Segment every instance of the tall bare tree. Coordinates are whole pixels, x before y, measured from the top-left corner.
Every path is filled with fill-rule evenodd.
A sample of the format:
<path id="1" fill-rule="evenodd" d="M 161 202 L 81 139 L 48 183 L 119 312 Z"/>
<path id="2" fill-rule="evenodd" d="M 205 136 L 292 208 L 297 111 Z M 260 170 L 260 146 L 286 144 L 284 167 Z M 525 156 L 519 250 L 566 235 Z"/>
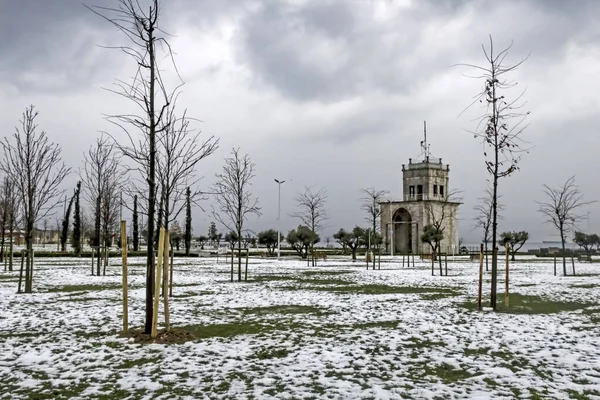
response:
<path id="1" fill-rule="evenodd" d="M 10 210 L 9 199 L 11 195 L 11 191 L 12 189 L 8 177 L 5 177 L 0 188 L 0 221 L 1 225 L 0 254 L 0 262 L 3 262 L 6 256 L 5 249 L 6 230 L 7 230 L 8 221 L 10 217 Z M 5 264 L 5 271 L 6 269 L 6 262 Z"/>
<path id="2" fill-rule="evenodd" d="M 423 234 L 421 238 L 422 241 L 430 244 L 432 251 L 432 275 L 436 254 L 442 253 L 441 244 L 442 240 L 445 238 L 449 222 L 455 219 L 457 207 L 461 200 L 458 191 L 448 191 L 442 201 L 430 202 L 426 202 L 425 211 L 427 216 L 428 224 L 423 227 Z M 437 257 L 439 261 L 440 276 L 443 274 L 441 257 Z"/>
<path id="3" fill-rule="evenodd" d="M 477 213 L 476 217 L 474 218 L 475 222 L 475 228 L 480 228 L 483 232 L 482 243 L 484 244 L 484 248 L 486 264 L 486 271 L 489 271 L 488 245 L 491 239 L 491 230 L 493 214 L 493 191 L 490 187 L 486 188 L 485 197 L 478 198 L 478 205 L 474 208 Z M 498 195 L 496 204 L 497 214 L 497 220 L 503 219 L 500 213 L 505 207 L 500 202 L 501 195 Z"/>
<path id="4" fill-rule="evenodd" d="M 371 186 L 371 188 L 361 189 L 363 196 L 361 199 L 362 204 L 361 209 L 365 211 L 367 215 L 366 219 L 371 227 L 374 234 L 378 234 L 379 223 L 382 211 L 379 203 L 384 199 L 382 198 L 390 192 L 383 190 L 377 190 Z"/>
<path id="5" fill-rule="evenodd" d="M 250 190 L 251 188 L 252 180 L 255 176 L 255 165 L 250 159 L 248 155 L 241 155 L 238 149 L 233 148 L 231 153 L 231 157 L 226 158 L 222 173 L 216 174 L 217 180 L 212 189 L 216 194 L 216 199 L 218 207 L 218 211 L 213 209 L 213 214 L 216 220 L 228 229 L 236 234 L 238 247 L 238 280 L 242 281 L 241 256 L 241 248 L 244 230 L 244 223 L 249 215 L 261 215 L 258 203 L 258 198 L 254 198 Z M 233 282 L 233 268 L 230 275 Z"/>
<path id="6" fill-rule="evenodd" d="M 114 143 L 108 138 L 100 136 L 84 155 L 84 167 L 82 176 L 84 195 L 94 213 L 94 232 L 92 240 L 92 246 L 105 246 L 110 232 L 115 228 L 119 214 L 119 195 L 122 189 L 125 171 L 121 166 Z M 98 251 L 97 275 L 100 275 L 101 267 L 101 261 L 100 251 Z"/>
<path id="7" fill-rule="evenodd" d="M 324 224 L 327 219 L 327 209 L 326 211 L 327 193 L 324 188 L 314 192 L 313 187 L 305 187 L 304 192 L 298 193 L 295 199 L 297 203 L 298 211 L 291 215 L 301 220 L 303 225 L 307 226 L 309 228 L 317 235 L 324 226 Z M 311 252 L 314 246 L 313 242 L 310 247 Z M 315 264 L 315 260 L 313 259 L 313 267 Z"/>
<path id="8" fill-rule="evenodd" d="M 109 118 L 127 137 L 127 144 L 118 144 L 123 153 L 137 164 L 139 172 L 148 188 L 147 222 L 148 238 L 146 269 L 146 298 L 145 333 L 150 335 L 152 327 L 154 275 L 154 249 L 150 242 L 151 234 L 155 231 L 157 184 L 156 173 L 157 145 L 158 137 L 169 125 L 166 121 L 169 106 L 177 95 L 178 86 L 172 91 L 168 91 L 162 77 L 165 68 L 159 68 L 158 60 L 163 58 L 160 53 L 165 53 L 176 71 L 172 50 L 160 25 L 161 5 L 160 0 L 151 0 L 149 8 L 143 7 L 138 0 L 119 0 L 117 8 L 95 7 L 89 8 L 112 24 L 124 34 L 130 42 L 130 45 L 116 47 L 133 59 L 137 68 L 131 83 L 117 80 L 117 88 L 114 92 L 137 105 L 142 113 L 137 115 L 114 115 Z"/>
<path id="9" fill-rule="evenodd" d="M 158 225 L 164 227 L 168 232 L 171 223 L 175 222 L 186 205 L 187 200 L 193 201 L 199 198 L 201 191 L 188 192 L 189 186 L 196 186 L 200 178 L 196 173 L 196 168 L 201 161 L 212 154 L 218 147 L 218 140 L 211 136 L 203 141 L 200 131 L 196 131 L 190 128 L 190 121 L 185 110 L 181 118 L 175 115 L 175 101 L 169 109 L 168 126 L 160 136 L 158 142 L 157 173 L 160 191 L 162 221 Z M 168 285 L 172 296 L 172 282 L 168 282 L 173 279 L 173 263 L 163 267 L 163 278 L 165 289 Z"/>
<path id="10" fill-rule="evenodd" d="M 487 171 L 492 177 L 492 258 L 491 307 L 496 311 L 497 285 L 497 220 L 498 182 L 500 178 L 507 177 L 518 170 L 521 157 L 527 150 L 522 147 L 523 141 L 521 135 L 526 127 L 524 122 L 529 113 L 522 110 L 526 103 L 522 100 L 524 91 L 514 97 L 514 100 L 508 100 L 512 90 L 517 84 L 508 76 L 515 71 L 527 60 L 528 56 L 515 64 L 509 64 L 504 62 L 513 44 L 497 52 L 491 34 L 489 48 L 482 46 L 486 62 L 483 66 L 468 64 L 458 64 L 474 69 L 478 74 L 472 78 L 482 80 L 484 84 L 482 91 L 478 93 L 472 103 L 467 108 L 477 103 L 482 104 L 485 109 L 484 113 L 477 118 L 478 123 L 475 130 L 470 131 L 475 137 L 481 139 L 484 147 L 484 160 Z"/>
<path id="11" fill-rule="evenodd" d="M 539 211 L 547 218 L 546 222 L 552 224 L 559 232 L 562 247 L 563 269 L 564 276 L 567 275 L 565 250 L 566 238 L 575 228 L 577 223 L 581 221 L 584 217 L 578 213 L 578 210 L 587 205 L 594 203 L 593 201 L 583 201 L 583 195 L 575 183 L 575 176 L 571 176 L 561 187 L 552 188 L 547 185 L 543 185 L 543 192 L 546 198 L 546 202 L 538 202 L 539 206 Z"/>
<path id="12" fill-rule="evenodd" d="M 7 137 L 1 142 L 4 156 L 0 162 L 0 169 L 15 186 L 15 191 L 22 208 L 23 223 L 25 232 L 25 242 L 28 255 L 25 264 L 25 292 L 29 294 L 32 290 L 33 260 L 32 256 L 34 228 L 37 222 L 43 219 L 58 202 L 62 192 L 59 188 L 64 178 L 70 173 L 70 169 L 61 161 L 61 150 L 58 144 L 50 143 L 44 130 L 38 134 L 35 119 L 39 115 L 32 104 L 24 112 L 20 121 L 21 129 L 17 128 L 12 137 L 12 141 Z"/>
<path id="13" fill-rule="evenodd" d="M 61 251 L 64 252 L 66 251 L 66 246 L 68 238 L 69 228 L 69 222 L 72 206 L 75 199 L 76 191 L 75 191 L 73 196 L 71 197 L 69 201 L 63 217 L 62 225 L 62 229 L 60 233 L 60 243 Z M 47 222 L 45 219 L 44 224 L 44 238 L 46 235 L 47 226 Z M 44 240 L 45 243 L 45 237 Z"/>
<path id="14" fill-rule="evenodd" d="M 82 248 L 82 211 L 80 203 L 81 188 L 82 182 L 78 180 L 75 191 L 74 214 L 74 218 L 72 236 L 72 245 L 74 252 L 75 256 L 80 256 Z"/>
<path id="15" fill-rule="evenodd" d="M 15 190 L 15 186 L 8 176 L 6 176 L 3 181 L 1 194 L 2 220 L 3 237 L 2 244 L 3 259 L 8 256 L 8 263 L 4 264 L 8 266 L 8 271 L 13 271 L 13 257 L 14 235 L 16 224 L 19 220 L 20 216 L 20 209 L 17 205 L 17 194 Z M 5 246 L 4 236 L 7 231 L 8 233 L 8 254 L 4 253 L 4 244 Z"/>

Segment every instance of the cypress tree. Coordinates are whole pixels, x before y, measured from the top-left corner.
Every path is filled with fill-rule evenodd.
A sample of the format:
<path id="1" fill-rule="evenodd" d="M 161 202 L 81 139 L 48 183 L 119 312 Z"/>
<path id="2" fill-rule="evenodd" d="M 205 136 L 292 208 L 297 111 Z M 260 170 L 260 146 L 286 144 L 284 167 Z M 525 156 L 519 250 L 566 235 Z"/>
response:
<path id="1" fill-rule="evenodd" d="M 133 215 L 133 251 L 139 251 L 139 232 L 138 211 L 138 200 L 137 195 L 134 196 Z"/>
<path id="2" fill-rule="evenodd" d="M 80 202 L 81 180 L 77 184 L 75 195 L 75 204 L 73 229 L 72 240 L 72 246 L 74 250 L 75 256 L 80 256 L 81 252 L 81 211 Z"/>
<path id="3" fill-rule="evenodd" d="M 66 245 L 68 238 L 68 232 L 70 215 L 74 199 L 75 199 L 75 192 L 74 194 L 69 201 L 66 212 L 62 224 L 62 230 L 60 239 L 61 251 L 64 252 L 66 251 Z"/>
<path id="4" fill-rule="evenodd" d="M 186 190 L 186 215 L 185 230 L 184 237 L 185 249 L 185 253 L 189 256 L 191 248 L 192 225 L 191 208 L 191 201 L 190 197 L 191 195 L 191 191 L 189 187 Z"/>

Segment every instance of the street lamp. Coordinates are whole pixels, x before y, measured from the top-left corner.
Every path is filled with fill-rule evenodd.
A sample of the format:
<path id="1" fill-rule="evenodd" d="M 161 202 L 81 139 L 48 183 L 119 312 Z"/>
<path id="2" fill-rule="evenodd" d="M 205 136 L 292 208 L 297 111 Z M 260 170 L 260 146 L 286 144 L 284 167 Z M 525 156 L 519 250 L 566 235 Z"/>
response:
<path id="1" fill-rule="evenodd" d="M 274 179 L 274 180 L 278 185 L 278 203 L 277 226 L 278 230 L 277 247 L 277 257 L 279 261 L 280 259 L 280 223 L 281 201 L 281 185 L 286 181 L 282 180 Z"/>

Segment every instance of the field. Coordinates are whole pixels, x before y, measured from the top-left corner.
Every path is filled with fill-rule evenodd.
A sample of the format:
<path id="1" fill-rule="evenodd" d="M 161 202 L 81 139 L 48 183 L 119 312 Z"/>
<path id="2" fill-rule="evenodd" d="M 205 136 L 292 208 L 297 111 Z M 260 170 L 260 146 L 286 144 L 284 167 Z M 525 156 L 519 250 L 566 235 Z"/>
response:
<path id="1" fill-rule="evenodd" d="M 229 283 L 229 265 L 210 259 L 176 259 L 174 298 L 171 303 L 171 325 L 192 333 L 196 339 L 177 344 L 140 344 L 119 336 L 121 317 L 120 263 L 114 259 L 106 277 L 89 276 L 90 266 L 79 259 L 37 259 L 33 294 L 16 294 L 17 272 L 0 272 L 0 399 L 187 399 L 269 399 L 370 399 L 560 398 L 600 399 L 600 265 L 577 263 L 578 277 L 552 277 L 552 263 L 521 261 L 511 266 L 511 306 L 496 313 L 476 311 L 477 263 L 450 262 L 448 277 L 431 276 L 430 264 L 417 262 L 416 267 L 403 267 L 398 258 L 384 258 L 380 270 L 366 271 L 363 263 L 343 259 L 321 262 L 318 267 L 307 267 L 305 262 L 250 259 L 249 282 Z M 140 328 L 144 317 L 144 260 L 132 258 L 130 268 L 130 326 Z M 486 273 L 485 299 L 489 298 L 489 277 Z"/>

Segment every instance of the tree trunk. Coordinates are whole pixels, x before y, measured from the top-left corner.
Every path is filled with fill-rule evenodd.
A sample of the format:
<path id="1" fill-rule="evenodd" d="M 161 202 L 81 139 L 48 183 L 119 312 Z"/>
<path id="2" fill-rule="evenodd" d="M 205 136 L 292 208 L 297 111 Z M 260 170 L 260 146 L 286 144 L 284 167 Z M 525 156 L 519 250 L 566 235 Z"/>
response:
<path id="1" fill-rule="evenodd" d="M 154 274 L 154 249 L 150 240 L 154 230 L 156 183 L 155 177 L 156 173 L 156 128 L 155 105 L 155 89 L 156 77 L 155 54 L 154 27 L 151 27 L 148 31 L 147 49 L 149 56 L 149 67 L 150 71 L 148 107 L 149 111 L 148 115 L 149 119 L 149 162 L 148 185 L 149 190 L 148 197 L 148 230 L 146 270 L 146 295 L 145 334 L 151 334 L 152 330 L 153 308 Z"/>
<path id="2" fill-rule="evenodd" d="M 96 275 L 99 276 L 101 275 L 101 246 L 101 198 L 99 195 L 96 200 L 96 204 L 95 227 L 95 237 L 96 235 L 95 245 L 98 246 L 97 253 L 97 268 Z"/>
<path id="3" fill-rule="evenodd" d="M 443 274 L 442 261 L 441 256 L 441 252 L 440 250 L 439 252 L 438 261 L 439 265 L 440 275 L 441 277 Z M 441 246 L 439 244 L 435 247 L 440 247 L 440 249 L 441 251 Z"/>
<path id="4" fill-rule="evenodd" d="M 352 261 L 356 261 L 357 257 L 356 255 L 357 251 L 357 248 L 353 248 L 352 251 Z"/>
<path id="5" fill-rule="evenodd" d="M 565 243 L 566 240 L 563 233 L 562 228 L 561 229 L 561 240 L 562 248 L 563 268 L 563 275 L 566 276 L 567 276 L 566 258 L 566 254 Z"/>
<path id="6" fill-rule="evenodd" d="M 489 263 L 488 246 L 486 241 L 485 243 L 485 254 L 486 268 L 486 272 L 489 272 Z"/>
<path id="7" fill-rule="evenodd" d="M 238 281 L 241 281 L 242 279 L 242 272 L 241 246 L 242 239 L 241 234 L 241 230 L 238 230 Z"/>
<path id="8" fill-rule="evenodd" d="M 28 234 L 26 246 L 27 250 L 26 261 L 26 265 L 25 272 L 26 270 L 25 287 L 25 293 L 32 293 L 32 286 L 33 264 L 32 252 L 33 250 L 33 237 Z"/>

